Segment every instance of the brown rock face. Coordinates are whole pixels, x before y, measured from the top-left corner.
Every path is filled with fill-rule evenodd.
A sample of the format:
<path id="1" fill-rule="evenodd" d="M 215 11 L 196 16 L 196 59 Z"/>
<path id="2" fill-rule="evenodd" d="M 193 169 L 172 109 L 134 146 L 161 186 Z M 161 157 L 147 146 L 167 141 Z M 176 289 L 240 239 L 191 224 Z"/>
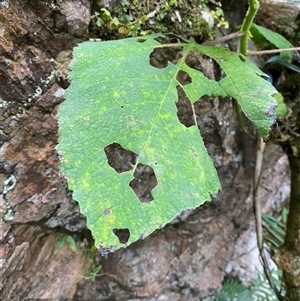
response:
<path id="1" fill-rule="evenodd" d="M 223 105 L 220 100 L 205 97 L 195 105 L 199 116 L 198 123 L 205 143 L 218 171 L 222 184 L 222 190 L 216 199 L 191 213 L 185 215 L 149 237 L 104 258 L 97 254 L 95 262 L 104 266 L 94 282 L 85 274 L 91 263 L 86 239 L 90 236 L 85 226 L 85 220 L 67 188 L 67 182 L 59 172 L 59 156 L 56 151 L 58 123 L 55 116 L 58 105 L 63 101 L 64 88 L 68 86 L 66 78 L 68 62 L 71 58 L 71 50 L 77 43 L 87 39 L 90 19 L 91 1 L 83 0 L 8 0 L 0 2 L 0 199 L 0 264 L 1 268 L 0 295 L 2 299 L 15 301 L 31 299 L 118 300 L 175 300 L 198 301 L 221 287 L 226 265 L 235 252 L 234 247 L 239 237 L 248 226 L 252 216 L 251 201 L 252 178 L 255 156 L 255 144 L 243 134 L 237 121 L 230 100 Z M 275 197 L 275 210 L 289 192 L 281 188 L 287 173 L 287 160 L 276 147 L 271 146 L 265 163 L 267 183 L 263 190 L 263 203 L 270 207 Z M 56 248 L 62 235 L 72 235 L 78 248 L 75 253 L 66 242 L 57 253 Z M 189 121 L 189 107 L 182 102 L 183 120 Z M 270 175 L 276 172 L 279 176 L 272 180 Z M 215 67 L 206 62 L 208 70 Z"/>
<path id="2" fill-rule="evenodd" d="M 88 1 L 64 1 L 57 5 L 55 1 L 6 1 L 7 5 L 2 1 L 0 5 L 1 24 L 0 29 L 0 127 L 1 157 L 0 161 L 1 197 L 0 201 L 1 227 L 1 297 L 5 300 L 17 300 L 47 298 L 73 297 L 77 283 L 82 277 L 79 271 L 86 271 L 88 262 L 85 258 L 84 244 L 78 244 L 78 252 L 73 252 L 68 245 L 64 246 L 57 255 L 53 253 L 61 235 L 56 229 L 61 228 L 68 232 L 82 232 L 85 228 L 85 218 L 80 215 L 77 203 L 72 200 L 65 180 L 59 173 L 59 162 L 56 150 L 58 125 L 55 116 L 56 107 L 62 101 L 63 90 L 55 82 L 52 62 L 62 50 L 71 49 L 79 40 L 84 40 L 88 32 L 90 5 Z"/>

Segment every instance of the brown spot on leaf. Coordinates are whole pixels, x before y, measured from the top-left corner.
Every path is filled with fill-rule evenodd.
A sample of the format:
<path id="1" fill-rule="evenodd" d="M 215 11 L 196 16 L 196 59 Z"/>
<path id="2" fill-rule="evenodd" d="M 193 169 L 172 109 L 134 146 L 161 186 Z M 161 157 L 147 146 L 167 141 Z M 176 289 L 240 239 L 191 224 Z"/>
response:
<path id="1" fill-rule="evenodd" d="M 195 157 L 196 158 L 198 158 L 199 157 L 195 149 L 191 147 L 190 149 L 192 153 Z"/>
<path id="2" fill-rule="evenodd" d="M 109 208 L 105 208 L 103 211 L 103 214 L 106 216 L 110 214 L 110 209 Z"/>

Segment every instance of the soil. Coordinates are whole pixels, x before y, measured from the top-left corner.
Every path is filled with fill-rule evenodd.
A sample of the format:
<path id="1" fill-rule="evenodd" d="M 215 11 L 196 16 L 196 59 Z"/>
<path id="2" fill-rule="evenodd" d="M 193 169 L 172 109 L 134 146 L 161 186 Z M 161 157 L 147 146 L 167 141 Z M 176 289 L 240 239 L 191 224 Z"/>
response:
<path id="1" fill-rule="evenodd" d="M 251 224 L 253 220 L 251 194 L 256 148 L 256 144 L 242 132 L 235 115 L 231 101 L 223 102 L 218 99 L 206 97 L 197 103 L 198 123 L 204 141 L 217 169 L 223 187 L 216 198 L 195 210 L 185 212 L 162 230 L 158 230 L 147 238 L 104 257 L 94 252 L 91 259 L 91 237 L 77 203 L 68 189 L 67 182 L 60 172 L 59 165 L 60 160 L 56 150 L 58 124 L 56 118 L 57 108 L 64 99 L 63 94 L 68 85 L 66 78 L 72 48 L 80 42 L 88 39 L 91 10 L 91 3 L 87 0 L 66 0 L 62 1 L 48 0 L 0 1 L 0 155 L 0 207 L 1 223 L 0 240 L 1 244 L 0 253 L 1 274 L 0 293 L 3 300 L 49 299 L 54 300 L 70 299 L 77 300 L 167 300 L 198 301 L 220 289 L 224 278 L 229 273 L 241 276 L 242 254 L 250 252 Z M 288 160 L 280 148 L 274 145 L 268 145 L 264 161 L 264 170 L 259 192 L 264 212 L 278 212 L 289 196 L 289 175 Z M 63 235 L 71 235 L 76 243 L 76 252 L 66 242 L 58 252 L 56 248 Z M 246 278 L 259 266 L 258 260 L 253 259 L 253 264 L 243 266 L 243 273 Z M 94 280 L 88 276 L 88 269 L 101 264 L 103 268 Z M 188 108 L 182 103 L 181 112 L 189 123 Z M 214 67 L 208 65 L 207 71 Z"/>

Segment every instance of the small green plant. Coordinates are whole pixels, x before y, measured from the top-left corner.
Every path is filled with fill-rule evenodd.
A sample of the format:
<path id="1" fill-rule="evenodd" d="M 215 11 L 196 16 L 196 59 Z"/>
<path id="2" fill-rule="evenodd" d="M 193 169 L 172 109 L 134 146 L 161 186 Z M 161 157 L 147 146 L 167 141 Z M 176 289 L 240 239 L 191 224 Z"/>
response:
<path id="1" fill-rule="evenodd" d="M 234 279 L 229 279 L 224 282 L 221 292 L 213 296 L 212 301 L 250 301 L 255 300 L 259 301 L 272 300 L 277 301 L 278 299 L 276 295 L 270 286 L 265 274 L 262 272 L 258 272 L 256 278 L 252 279 L 252 284 L 248 287 L 240 283 Z M 287 219 L 287 212 L 286 208 L 283 208 L 280 220 L 273 217 L 267 214 L 262 214 L 262 218 L 264 222 L 263 227 L 266 233 L 263 239 L 269 243 L 265 247 L 268 252 L 275 249 L 279 249 L 284 242 L 285 231 Z M 285 293 L 282 288 L 282 270 L 274 268 L 271 272 L 272 281 L 283 296 Z"/>
<path id="2" fill-rule="evenodd" d="M 223 11 L 221 2 L 218 2 L 217 1 L 215 10 L 210 10 L 210 13 L 211 15 L 217 23 L 217 26 L 218 28 L 223 27 L 226 29 L 230 28 L 229 27 L 229 25 L 228 21 L 225 20 L 224 12 Z"/>
<path id="3" fill-rule="evenodd" d="M 264 240 L 269 243 L 271 247 L 275 248 L 279 248 L 283 245 L 286 232 L 286 218 L 287 213 L 286 208 L 282 211 L 282 221 L 279 220 L 271 216 L 266 214 L 262 214 L 262 218 L 264 222 L 263 227 L 266 233 L 268 233 L 264 236 Z"/>
<path id="4" fill-rule="evenodd" d="M 58 241 L 56 245 L 54 253 L 57 254 L 60 250 L 64 244 L 66 241 L 70 247 L 74 253 L 75 251 L 76 253 L 77 249 L 76 243 L 73 237 L 69 235 L 61 235 L 61 236 Z"/>
<path id="5" fill-rule="evenodd" d="M 265 275 L 263 272 L 259 272 L 256 278 L 252 279 L 252 285 L 248 287 L 242 284 L 234 279 L 229 279 L 225 280 L 220 293 L 216 294 L 210 299 L 206 299 L 203 301 L 254 301 L 252 300 L 261 301 L 276 301 L 278 300 L 275 294 L 271 288 Z M 272 272 L 272 278 L 275 284 L 279 287 L 281 286 L 280 278 L 283 272 L 275 268 Z"/>
<path id="6" fill-rule="evenodd" d="M 232 279 L 226 279 L 223 285 L 221 292 L 217 294 L 215 294 L 211 300 L 216 301 L 234 301 L 232 300 L 241 301 L 252 301 L 252 295 L 250 289 L 240 283 L 236 280 Z"/>
<path id="7" fill-rule="evenodd" d="M 107 21 L 111 21 L 111 14 L 107 9 L 103 8 L 101 9 L 101 13 L 96 11 L 92 16 L 91 14 L 91 19 L 96 19 L 96 24 L 99 28 L 100 27 L 106 23 Z"/>
<path id="8" fill-rule="evenodd" d="M 95 267 L 89 267 L 89 269 L 87 271 L 85 276 L 91 279 L 92 282 L 96 281 L 95 280 L 95 278 L 97 275 L 101 270 L 102 266 L 100 265 L 99 265 Z"/>
<path id="9" fill-rule="evenodd" d="M 184 2 L 179 2 L 175 0 L 159 1 L 154 5 L 138 1 L 132 1 L 122 0 L 113 13 L 105 8 L 101 8 L 99 12 L 95 11 L 91 18 L 95 20 L 97 26 L 117 33 L 122 37 L 137 36 L 141 36 L 155 32 L 175 32 L 177 27 L 183 35 L 184 31 L 189 36 L 198 35 L 201 29 L 200 35 L 207 36 L 207 32 L 209 32 L 216 21 L 216 27 L 223 27 L 228 28 L 228 23 L 224 18 L 224 14 L 222 8 L 221 3 L 217 2 L 214 9 L 208 9 L 208 1 L 204 0 L 198 5 L 192 3 L 192 8 Z M 206 25 L 199 26 L 201 18 Z"/>
<path id="10" fill-rule="evenodd" d="M 146 31 L 142 31 L 142 27 L 146 22 L 149 18 L 145 15 L 144 15 L 132 22 L 130 22 L 129 17 L 123 17 L 127 15 L 125 15 L 119 19 L 119 18 L 115 16 L 113 17 L 110 12 L 106 8 L 102 8 L 100 12 L 95 12 L 91 17 L 92 19 L 96 19 L 96 24 L 98 27 L 102 27 L 102 26 L 106 27 L 111 31 L 117 30 L 119 34 L 123 35 L 124 36 L 131 36 L 144 35 L 148 32 Z"/>
<path id="11" fill-rule="evenodd" d="M 95 278 L 97 275 L 101 270 L 102 266 L 95 263 L 95 252 L 98 252 L 97 247 L 96 249 L 93 245 L 91 248 L 87 250 L 86 256 L 87 260 L 91 263 L 90 266 L 86 272 L 85 277 L 89 278 L 93 283 L 95 280 Z"/>

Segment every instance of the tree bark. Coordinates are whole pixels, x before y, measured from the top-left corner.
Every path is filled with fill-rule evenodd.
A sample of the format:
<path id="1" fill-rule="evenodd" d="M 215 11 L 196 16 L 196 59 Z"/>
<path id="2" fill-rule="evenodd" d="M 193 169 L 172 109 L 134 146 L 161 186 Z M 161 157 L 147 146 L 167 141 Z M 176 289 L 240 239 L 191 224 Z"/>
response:
<path id="1" fill-rule="evenodd" d="M 279 263 L 283 271 L 284 280 L 286 287 L 287 292 L 287 296 L 289 300 L 296 301 L 300 299 L 300 157 L 289 156 L 289 161 L 291 169 L 291 190 L 289 211 L 285 241 L 285 245 L 281 248 L 279 258 Z"/>
<path id="2" fill-rule="evenodd" d="M 295 73 L 287 76 L 284 82 L 279 87 L 279 91 L 283 94 L 285 103 L 290 113 L 280 120 L 278 128 L 273 132 L 272 136 L 275 141 L 280 144 L 287 154 L 289 158 L 291 173 L 291 190 L 289 212 L 286 232 L 285 243 L 277 253 L 275 259 L 279 266 L 283 271 L 284 280 L 289 300 L 299 300 L 300 294 L 300 220 L 300 145 L 299 141 L 300 133 L 300 111 L 299 107 L 300 101 L 300 74 Z"/>

